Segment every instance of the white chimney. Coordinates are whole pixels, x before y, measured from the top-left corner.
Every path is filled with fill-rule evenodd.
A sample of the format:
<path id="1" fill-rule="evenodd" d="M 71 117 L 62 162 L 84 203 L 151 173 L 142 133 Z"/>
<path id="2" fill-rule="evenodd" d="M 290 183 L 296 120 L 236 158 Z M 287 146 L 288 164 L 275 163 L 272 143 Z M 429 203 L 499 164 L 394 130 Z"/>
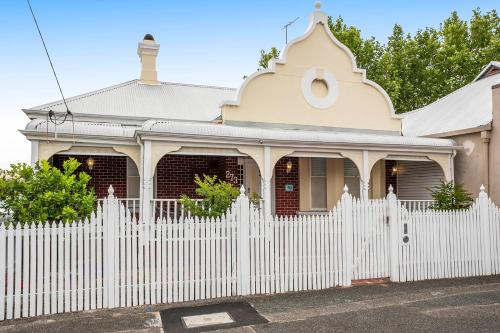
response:
<path id="1" fill-rule="evenodd" d="M 158 85 L 156 66 L 156 60 L 159 50 L 160 45 L 156 43 L 152 35 L 150 34 L 146 34 L 142 42 L 139 42 L 137 52 L 140 58 L 141 62 L 141 73 L 139 82 L 143 84 L 154 85 Z"/>

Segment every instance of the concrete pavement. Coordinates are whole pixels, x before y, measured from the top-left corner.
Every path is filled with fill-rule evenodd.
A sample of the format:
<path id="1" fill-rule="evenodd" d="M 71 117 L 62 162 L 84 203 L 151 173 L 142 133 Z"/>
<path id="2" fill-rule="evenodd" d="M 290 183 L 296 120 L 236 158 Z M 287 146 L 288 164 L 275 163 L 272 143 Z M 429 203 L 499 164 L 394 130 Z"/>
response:
<path id="1" fill-rule="evenodd" d="M 490 277 L 428 281 L 411 283 L 359 286 L 348 288 L 334 288 L 326 290 L 285 294 L 279 295 L 224 299 L 217 302 L 227 301 L 244 300 L 250 303 L 270 323 L 223 330 L 218 332 L 388 332 L 475 332 L 500 332 L 500 275 Z M 139 307 L 134 308 L 90 311 L 7 321 L 0 323 L 0 332 L 90 332 L 94 333 L 107 332 L 164 332 L 158 311 L 182 305 L 177 304 Z M 182 306 L 209 304 L 214 302 L 183 303 Z"/>

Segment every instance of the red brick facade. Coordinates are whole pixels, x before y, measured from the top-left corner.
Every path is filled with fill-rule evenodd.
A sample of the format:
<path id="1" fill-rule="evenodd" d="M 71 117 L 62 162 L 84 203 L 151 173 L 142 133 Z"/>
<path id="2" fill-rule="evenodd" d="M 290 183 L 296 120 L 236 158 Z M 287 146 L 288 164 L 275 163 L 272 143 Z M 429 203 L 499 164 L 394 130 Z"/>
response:
<path id="1" fill-rule="evenodd" d="M 57 168 L 62 169 L 62 165 L 65 160 L 71 157 L 75 158 L 82 164 L 77 171 L 83 171 L 89 174 L 92 178 L 89 184 L 95 191 L 98 198 L 103 198 L 108 195 L 108 189 L 111 184 L 114 189 L 114 194 L 119 198 L 125 198 L 127 195 L 127 157 L 123 156 L 91 156 L 95 161 L 95 164 L 93 170 L 89 170 L 86 164 L 86 161 L 90 156 L 82 155 L 71 156 L 67 155 L 59 155 L 55 154 L 52 159 L 52 164 Z"/>
<path id="2" fill-rule="evenodd" d="M 156 169 L 156 198 L 179 198 L 181 194 L 185 194 L 191 197 L 196 197 L 195 191 L 196 187 L 194 183 L 195 174 L 201 177 L 203 174 L 210 175 L 215 175 L 220 179 L 239 185 L 240 182 L 238 170 L 238 162 L 237 157 L 211 156 L 179 155 L 165 155 L 159 162 Z"/>
<path id="3" fill-rule="evenodd" d="M 275 211 L 276 215 L 295 215 L 300 210 L 299 187 L 299 168 L 298 158 L 293 158 L 284 157 L 278 161 L 275 167 Z M 292 168 L 290 173 L 286 173 L 286 165 L 289 160 L 292 162 Z M 285 191 L 285 185 L 293 185 L 293 191 L 289 192 Z"/>

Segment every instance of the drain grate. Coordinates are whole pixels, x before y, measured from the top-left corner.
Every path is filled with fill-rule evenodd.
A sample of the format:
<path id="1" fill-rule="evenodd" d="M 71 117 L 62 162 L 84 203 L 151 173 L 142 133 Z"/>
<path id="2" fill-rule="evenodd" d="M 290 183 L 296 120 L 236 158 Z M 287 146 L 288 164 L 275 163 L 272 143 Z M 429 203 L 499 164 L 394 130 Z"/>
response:
<path id="1" fill-rule="evenodd" d="M 247 302 L 233 302 L 229 303 L 224 303 L 192 307 L 174 308 L 160 311 L 164 332 L 172 333 L 193 332 L 204 332 L 216 330 L 224 328 L 230 328 L 268 323 L 268 321 L 263 317 Z"/>

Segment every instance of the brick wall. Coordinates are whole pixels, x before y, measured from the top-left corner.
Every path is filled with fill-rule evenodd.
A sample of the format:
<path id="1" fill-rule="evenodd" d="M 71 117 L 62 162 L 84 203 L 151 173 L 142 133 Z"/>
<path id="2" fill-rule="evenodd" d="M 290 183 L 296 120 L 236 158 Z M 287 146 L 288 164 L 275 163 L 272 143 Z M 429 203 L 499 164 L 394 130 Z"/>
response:
<path id="1" fill-rule="evenodd" d="M 195 175 L 202 177 L 203 174 L 211 175 L 215 175 L 220 179 L 231 182 L 236 179 L 230 175 L 238 176 L 238 168 L 237 157 L 209 156 L 181 155 L 166 155 L 159 161 L 156 171 L 156 198 L 179 198 L 181 194 L 185 194 L 191 197 L 196 197 L 194 179 Z"/>
<path id="2" fill-rule="evenodd" d="M 95 189 L 95 191 L 98 198 L 103 198 L 108 195 L 108 191 L 109 185 L 112 185 L 114 189 L 114 194 L 119 198 L 125 198 L 127 195 L 127 157 L 123 156 L 92 156 L 95 161 L 94 169 L 90 171 L 86 165 L 86 161 L 90 156 L 84 155 L 68 156 L 70 155 L 59 155 L 55 154 L 52 159 L 52 164 L 57 168 L 62 169 L 62 165 L 65 160 L 71 157 L 75 158 L 82 164 L 77 171 L 84 171 L 89 174 L 92 178 L 88 185 Z"/>
<path id="3" fill-rule="evenodd" d="M 275 167 L 275 211 L 276 215 L 295 215 L 299 209 L 299 167 L 298 158 L 293 158 L 284 157 L 278 161 Z M 286 165 L 288 160 L 292 161 L 293 166 L 290 173 L 286 173 Z M 289 184 L 293 185 L 293 192 L 285 192 L 285 184 Z"/>

